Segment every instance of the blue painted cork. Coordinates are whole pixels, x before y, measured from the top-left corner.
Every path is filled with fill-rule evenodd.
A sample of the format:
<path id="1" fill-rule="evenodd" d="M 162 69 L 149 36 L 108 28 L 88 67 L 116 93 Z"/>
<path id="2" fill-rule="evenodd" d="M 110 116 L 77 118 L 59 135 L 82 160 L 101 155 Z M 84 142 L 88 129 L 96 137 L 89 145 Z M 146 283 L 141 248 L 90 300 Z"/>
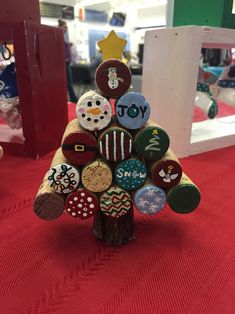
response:
<path id="1" fill-rule="evenodd" d="M 154 215 L 158 213 L 164 208 L 166 201 L 166 194 L 164 190 L 156 186 L 149 184 L 142 187 L 138 190 L 136 192 L 134 196 L 134 202 L 136 209 L 140 211 L 142 213 L 148 215 Z"/>
<path id="2" fill-rule="evenodd" d="M 149 118 L 150 114 L 150 108 L 149 104 L 143 95 L 139 93 L 135 92 L 131 92 L 122 96 L 118 101 L 116 105 L 116 115 L 119 122 L 123 127 L 130 129 L 135 130 L 140 128 L 146 124 Z"/>
<path id="3" fill-rule="evenodd" d="M 122 161 L 124 162 L 119 163 L 115 170 L 115 180 L 116 184 L 125 190 L 134 190 L 138 188 L 142 185 L 144 184 L 147 175 L 147 171 L 144 163 L 141 161 L 137 159 L 132 158 L 130 159 Z"/>

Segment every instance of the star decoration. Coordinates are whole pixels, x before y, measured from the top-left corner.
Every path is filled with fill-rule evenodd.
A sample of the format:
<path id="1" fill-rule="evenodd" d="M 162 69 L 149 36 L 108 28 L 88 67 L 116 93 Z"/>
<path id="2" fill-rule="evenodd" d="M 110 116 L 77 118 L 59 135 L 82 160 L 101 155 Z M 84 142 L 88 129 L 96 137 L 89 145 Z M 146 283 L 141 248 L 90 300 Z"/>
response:
<path id="1" fill-rule="evenodd" d="M 158 130 L 156 129 L 155 128 L 152 132 L 152 135 L 157 135 L 158 134 Z"/>
<path id="2" fill-rule="evenodd" d="M 102 52 L 102 57 L 103 61 L 113 58 L 116 59 L 121 60 L 122 58 L 123 51 L 125 47 L 127 42 L 125 39 L 118 37 L 118 36 L 114 30 L 112 30 L 106 38 L 101 40 L 97 43 Z"/>

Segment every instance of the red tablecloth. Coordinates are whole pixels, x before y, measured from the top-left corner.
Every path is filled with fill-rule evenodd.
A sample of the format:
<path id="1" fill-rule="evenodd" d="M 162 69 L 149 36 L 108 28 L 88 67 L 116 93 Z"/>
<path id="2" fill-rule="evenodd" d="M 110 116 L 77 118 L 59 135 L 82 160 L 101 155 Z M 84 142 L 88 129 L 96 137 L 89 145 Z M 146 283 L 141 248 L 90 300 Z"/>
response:
<path id="1" fill-rule="evenodd" d="M 70 216 L 65 214 L 56 221 L 48 222 L 42 221 L 33 214 L 32 205 L 34 196 L 51 159 L 52 154 L 38 160 L 9 157 L 5 156 L 0 163 L 1 178 L 0 183 L 0 314 L 39 313 L 83 314 L 142 313 L 150 314 L 155 313 L 198 313 L 229 314 L 234 313 L 235 305 L 235 240 L 235 211 L 234 207 L 235 193 L 235 146 L 221 150 L 202 154 L 182 160 L 183 169 L 197 184 L 201 190 L 202 200 L 198 210 L 188 215 L 176 214 L 167 207 L 159 216 L 150 218 L 135 212 L 136 240 L 129 244 L 119 248 L 109 247 L 95 239 L 92 234 L 92 221 L 77 221 Z"/>

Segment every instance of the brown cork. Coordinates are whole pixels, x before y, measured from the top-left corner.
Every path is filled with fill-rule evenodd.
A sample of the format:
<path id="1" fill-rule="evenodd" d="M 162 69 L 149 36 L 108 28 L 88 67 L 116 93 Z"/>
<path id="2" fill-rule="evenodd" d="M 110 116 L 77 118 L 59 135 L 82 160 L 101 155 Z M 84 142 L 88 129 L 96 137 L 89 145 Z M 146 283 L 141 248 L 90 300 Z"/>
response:
<path id="1" fill-rule="evenodd" d="M 50 168 L 51 168 L 59 164 L 64 163 L 69 163 L 65 156 L 63 155 L 62 150 L 60 147 L 59 149 L 57 149 L 55 153 L 51 162 Z"/>
<path id="2" fill-rule="evenodd" d="M 64 208 L 64 200 L 65 202 L 64 196 L 53 191 L 51 187 L 49 186 L 47 178 L 47 174 L 46 174 L 40 187 L 35 198 L 34 204 L 33 206 L 35 214 L 40 218 L 44 220 L 53 220 L 59 217 L 63 214 Z"/>
<path id="3" fill-rule="evenodd" d="M 48 175 L 48 173 L 46 173 L 39 189 L 36 195 L 33 207 L 34 207 L 34 211 L 36 215 L 40 218 L 44 220 L 52 220 L 57 218 L 63 214 L 64 208 L 64 204 L 65 200 L 64 196 L 53 191 L 53 190 L 50 186 L 47 179 Z M 66 162 L 66 160 L 62 153 L 61 148 L 59 148 L 55 153 L 53 158 L 51 164 L 50 168 L 58 164 Z"/>
<path id="4" fill-rule="evenodd" d="M 100 160 L 97 160 L 84 167 L 83 171 L 82 172 L 82 183 L 85 188 L 92 192 L 102 192 L 108 189 L 110 186 L 112 182 L 112 171 L 110 167 L 104 162 Z"/>
<path id="5" fill-rule="evenodd" d="M 74 119 L 68 123 L 64 132 L 61 143 L 62 145 L 64 141 L 67 136 L 72 133 L 78 132 L 83 130 L 79 124 L 78 120 L 76 119 Z"/>

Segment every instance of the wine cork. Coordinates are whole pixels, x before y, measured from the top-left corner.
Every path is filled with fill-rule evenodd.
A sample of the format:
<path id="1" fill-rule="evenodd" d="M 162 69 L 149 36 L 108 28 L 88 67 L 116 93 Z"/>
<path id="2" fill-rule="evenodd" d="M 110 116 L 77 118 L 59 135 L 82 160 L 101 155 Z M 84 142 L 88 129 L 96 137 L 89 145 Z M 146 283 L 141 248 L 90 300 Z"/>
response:
<path id="1" fill-rule="evenodd" d="M 130 158 L 130 159 L 122 161 L 123 162 L 119 163 L 115 169 L 115 181 L 117 185 L 125 190 L 133 190 L 138 188 L 142 185 L 144 184 L 147 175 L 147 171 L 144 163 L 141 161 L 135 158 Z"/>
<path id="2" fill-rule="evenodd" d="M 160 160 L 162 157 L 167 151 L 169 147 L 169 143 L 170 143 L 169 137 L 165 130 L 158 126 L 147 126 L 136 134 L 134 139 L 135 143 L 135 148 L 138 154 L 142 157 L 147 160 Z"/>
<path id="3" fill-rule="evenodd" d="M 44 220 L 53 220 L 58 218 L 63 214 L 64 210 L 64 203 L 65 201 L 64 196 L 53 191 L 51 187 L 49 186 L 47 178 L 47 174 L 46 174 L 38 191 L 36 195 L 33 207 L 34 211 L 35 214 L 40 218 Z"/>
<path id="4" fill-rule="evenodd" d="M 33 207 L 34 209 L 35 214 L 40 218 L 44 220 L 53 220 L 59 217 L 63 214 L 64 210 L 64 205 L 65 199 L 64 195 L 55 192 L 50 186 L 48 179 L 48 171 L 45 175 L 40 187 L 36 195 Z M 59 148 L 55 153 L 51 162 L 50 168 L 52 168 L 58 164 L 60 164 L 66 161 L 65 157 L 63 156 L 61 148 Z"/>
<path id="5" fill-rule="evenodd" d="M 80 176 L 79 171 L 76 167 L 72 166 L 70 163 L 64 156 L 61 148 L 59 148 L 56 152 L 51 163 L 50 169 L 49 169 L 47 177 L 49 186 L 57 193 L 66 194 L 70 193 L 76 189 L 78 185 L 80 180 Z"/>
<path id="6" fill-rule="evenodd" d="M 74 218 L 83 219 L 87 219 L 93 216 L 100 209 L 99 202 L 98 198 L 92 193 L 86 189 L 84 188 L 79 188 L 79 189 L 69 194 L 66 199 L 65 206 L 65 211 L 66 211 Z"/>
<path id="7" fill-rule="evenodd" d="M 52 220 L 57 218 L 63 214 L 64 210 L 65 196 L 61 194 L 55 192 L 50 185 L 48 178 L 48 170 L 45 175 L 41 185 L 36 195 L 34 203 L 34 211 L 37 216 L 42 219 L 47 220 Z M 60 147 L 55 153 L 51 162 L 50 169 L 57 165 L 67 163 L 67 161 L 62 152 Z"/>
<path id="8" fill-rule="evenodd" d="M 50 169 L 48 173 L 48 182 L 50 186 L 55 192 L 63 194 L 67 194 L 70 193 L 76 189 L 79 183 L 80 179 L 80 177 L 79 170 L 67 163 L 62 163 L 57 165 L 56 165 L 51 168 Z"/>
<path id="9" fill-rule="evenodd" d="M 122 126 L 128 129 L 135 130 L 140 128 L 146 124 L 149 118 L 150 114 L 150 108 L 149 104 L 143 95 L 139 93 L 135 92 L 129 92 L 121 97 L 117 102 L 116 107 L 116 115 L 119 122 Z"/>
<path id="10" fill-rule="evenodd" d="M 100 200 L 100 207 L 102 212 L 106 215 L 114 218 L 118 218 L 126 214 L 130 209 L 132 205 L 130 194 L 119 187 L 115 186 L 112 186 L 112 187 L 102 194 Z"/>
<path id="11" fill-rule="evenodd" d="M 108 189 L 110 186 L 112 182 L 112 171 L 110 167 L 104 162 L 100 160 L 97 160 L 92 163 L 88 165 L 85 166 L 82 172 L 82 183 L 85 188 L 92 192 L 102 192 Z"/>
<path id="12" fill-rule="evenodd" d="M 76 165 L 84 165 L 90 162 L 95 159 L 97 152 L 97 141 L 95 137 L 90 133 L 88 131 L 84 131 L 79 125 L 77 119 L 70 122 L 66 128 L 62 139 L 62 143 L 61 148 L 62 146 L 63 155 L 71 162 Z"/>
<path id="13" fill-rule="evenodd" d="M 163 189 L 156 186 L 148 183 L 136 191 L 134 195 L 134 203 L 137 210 L 144 214 L 149 215 L 154 215 L 158 213 L 164 208 L 166 201 L 166 194 L 164 190 Z"/>
<path id="14" fill-rule="evenodd" d="M 74 119 L 70 121 L 67 125 L 63 134 L 61 144 L 62 145 L 64 140 L 65 140 L 66 137 L 72 133 L 82 131 L 82 129 L 79 124 L 78 119 Z"/>
<path id="15" fill-rule="evenodd" d="M 109 161 L 114 162 L 118 162 L 123 160 L 129 158 L 132 151 L 133 145 L 133 139 L 131 134 L 126 130 L 122 128 L 118 127 L 115 126 L 107 129 L 100 134 L 98 138 L 98 147 L 99 151 L 103 158 L 104 158 Z"/>
<path id="16" fill-rule="evenodd" d="M 180 181 L 175 187 L 174 187 L 170 189 L 167 193 L 167 201 L 172 210 L 173 210 L 178 213 L 182 213 L 184 214 L 189 213 L 195 210 L 198 206 L 201 198 L 200 191 L 198 188 L 192 181 L 184 172 Z"/>
<path id="17" fill-rule="evenodd" d="M 180 180 L 182 176 L 182 168 L 179 162 L 179 161 L 171 149 L 168 149 L 167 153 L 163 156 L 161 160 L 153 162 L 149 162 L 149 168 L 150 176 L 154 184 L 165 189 L 169 189 L 176 185 Z"/>
<path id="18" fill-rule="evenodd" d="M 95 76 L 95 80 L 97 88 L 99 89 L 104 96 L 116 99 L 124 94 L 130 88 L 131 82 L 131 78 L 132 76 L 129 67 L 122 62 L 116 59 L 110 59 L 100 64 L 96 71 Z"/>
<path id="19" fill-rule="evenodd" d="M 106 98 L 100 95 L 96 92 L 91 90 L 81 96 L 77 103 L 76 110 L 77 118 L 82 127 L 87 130 L 92 131 L 96 131 L 101 130 L 108 126 L 111 121 L 112 115 L 112 109 L 111 105 Z"/>

